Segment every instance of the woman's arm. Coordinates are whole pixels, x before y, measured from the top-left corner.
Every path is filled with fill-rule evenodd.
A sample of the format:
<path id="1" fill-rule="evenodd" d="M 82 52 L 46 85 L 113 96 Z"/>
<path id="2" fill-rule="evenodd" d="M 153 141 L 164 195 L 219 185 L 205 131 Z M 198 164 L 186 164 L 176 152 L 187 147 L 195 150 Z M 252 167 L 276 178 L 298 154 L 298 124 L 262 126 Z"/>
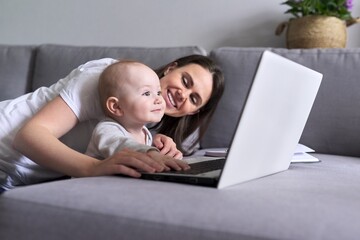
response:
<path id="1" fill-rule="evenodd" d="M 129 151 L 124 151 L 102 161 L 93 158 L 69 148 L 58 139 L 73 128 L 78 122 L 77 117 L 60 96 L 55 98 L 43 108 L 19 130 L 14 140 L 14 148 L 35 162 L 42 166 L 64 174 L 70 176 L 77 177 L 116 174 L 116 173 L 123 174 L 135 177 L 139 177 L 140 173 L 134 169 L 142 170 L 148 172 L 161 171 L 165 168 L 145 154 Z"/>

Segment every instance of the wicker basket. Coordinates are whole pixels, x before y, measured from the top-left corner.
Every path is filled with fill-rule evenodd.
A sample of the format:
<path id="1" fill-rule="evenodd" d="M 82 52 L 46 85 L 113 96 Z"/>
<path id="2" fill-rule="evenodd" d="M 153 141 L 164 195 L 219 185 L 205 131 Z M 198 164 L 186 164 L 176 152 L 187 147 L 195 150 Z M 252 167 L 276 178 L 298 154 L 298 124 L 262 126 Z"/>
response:
<path id="1" fill-rule="evenodd" d="M 287 43 L 287 48 L 345 48 L 347 39 L 347 34 L 346 23 L 338 18 L 334 17 L 324 16 L 308 16 L 300 18 L 292 19 L 289 22 L 286 35 Z"/>

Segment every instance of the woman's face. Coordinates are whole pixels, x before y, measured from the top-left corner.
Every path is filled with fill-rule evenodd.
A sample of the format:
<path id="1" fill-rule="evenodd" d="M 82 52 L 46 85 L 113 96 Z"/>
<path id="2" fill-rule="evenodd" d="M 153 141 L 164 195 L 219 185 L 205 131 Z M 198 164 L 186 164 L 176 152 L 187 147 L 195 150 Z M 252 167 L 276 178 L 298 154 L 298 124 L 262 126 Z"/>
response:
<path id="1" fill-rule="evenodd" d="M 166 105 L 165 114 L 174 117 L 180 117 L 193 114 L 198 112 L 200 108 L 204 106 L 208 101 L 211 95 L 213 82 L 212 75 L 208 70 L 197 64 L 189 64 L 182 67 L 175 67 L 177 66 L 170 67 L 165 71 L 165 75 L 160 80 L 162 95 L 165 100 Z"/>

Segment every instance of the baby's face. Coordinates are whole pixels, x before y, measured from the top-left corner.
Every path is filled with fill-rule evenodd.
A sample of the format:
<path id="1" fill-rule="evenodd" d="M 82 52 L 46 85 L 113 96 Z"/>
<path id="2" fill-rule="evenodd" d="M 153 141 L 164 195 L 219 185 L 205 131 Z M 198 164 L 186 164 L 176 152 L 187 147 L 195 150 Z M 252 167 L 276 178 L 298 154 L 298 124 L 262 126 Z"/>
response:
<path id="1" fill-rule="evenodd" d="M 128 124 L 130 121 L 139 124 L 155 123 L 160 121 L 164 114 L 165 108 L 165 102 L 162 96 L 161 91 L 160 82 L 158 77 L 155 72 L 150 69 L 142 68 L 132 75 L 128 82 L 124 86 L 126 90 L 124 93 L 124 97 L 121 102 L 124 115 L 123 115 L 127 120 Z"/>

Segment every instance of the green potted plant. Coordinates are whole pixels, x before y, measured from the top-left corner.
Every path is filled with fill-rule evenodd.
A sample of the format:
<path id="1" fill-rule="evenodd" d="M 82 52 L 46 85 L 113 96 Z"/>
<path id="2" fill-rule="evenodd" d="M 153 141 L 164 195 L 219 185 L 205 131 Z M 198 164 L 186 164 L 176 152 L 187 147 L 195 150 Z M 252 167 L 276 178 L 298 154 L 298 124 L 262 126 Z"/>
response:
<path id="1" fill-rule="evenodd" d="M 286 27 L 287 28 L 286 37 L 286 42 L 287 48 L 342 48 L 346 46 L 347 36 L 346 28 L 356 23 L 360 22 L 359 18 L 353 18 L 351 15 L 351 10 L 353 6 L 353 0 L 288 0 L 280 4 L 286 5 L 290 7 L 285 13 L 293 16 L 289 21 L 281 23 L 276 30 L 276 35 L 280 35 Z"/>

